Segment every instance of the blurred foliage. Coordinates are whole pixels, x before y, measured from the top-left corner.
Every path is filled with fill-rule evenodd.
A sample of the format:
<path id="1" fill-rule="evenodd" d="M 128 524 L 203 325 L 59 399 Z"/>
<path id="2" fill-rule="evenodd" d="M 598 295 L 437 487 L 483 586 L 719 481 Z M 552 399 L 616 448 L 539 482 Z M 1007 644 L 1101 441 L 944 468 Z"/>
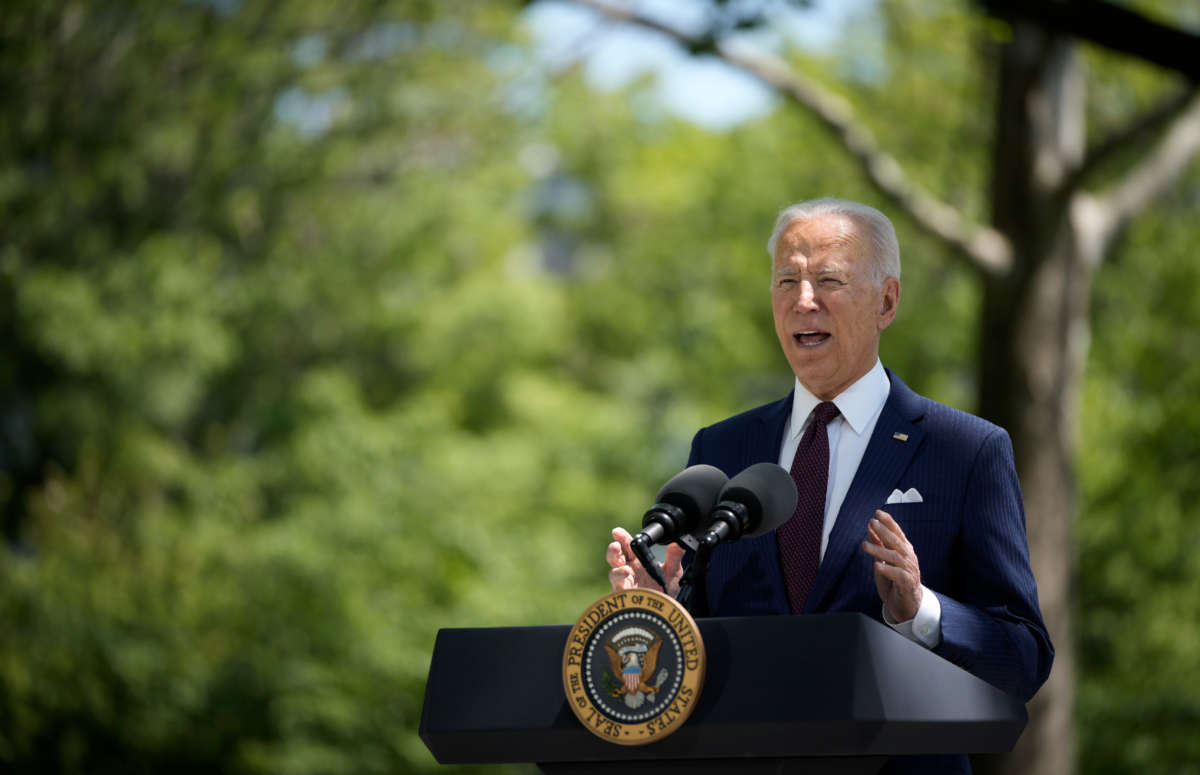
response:
<path id="1" fill-rule="evenodd" d="M 601 552 L 612 524 L 635 525 L 655 488 L 683 464 L 695 428 L 785 393 L 792 381 L 770 326 L 765 241 L 775 210 L 799 198 L 830 193 L 886 206 L 814 122 L 790 110 L 714 135 L 656 113 L 644 82 L 618 93 L 594 93 L 575 69 L 548 78 L 526 41 L 517 8 L 491 3 L 357 3 L 226 1 L 8 3 L 0 27 L 0 327 L 0 498 L 8 547 L 0 562 L 0 768 L 16 772 L 198 771 L 240 773 L 410 772 L 436 767 L 415 733 L 434 634 L 440 626 L 566 623 L 606 588 Z M 1098 287 L 1081 459 L 1082 760 L 1084 772 L 1186 772 L 1200 757 L 1188 734 L 1200 715 L 1195 666 L 1200 643 L 1194 513 L 1198 367 L 1194 302 L 1197 175 L 1133 230 Z M 839 85 L 925 184 L 982 218 L 990 96 L 975 44 L 995 31 L 957 3 L 889 3 L 878 45 L 795 61 Z M 902 308 L 882 355 L 916 390 L 970 409 L 977 295 L 971 274 L 901 219 L 905 264 Z M 1136 95 L 1107 80 L 1100 112 L 1153 92 L 1153 76 L 1139 76 Z M 895 116 L 937 116 L 939 132 Z"/>
<path id="2" fill-rule="evenodd" d="M 1096 325 L 1085 404 L 1080 472 L 1085 501 L 1077 535 L 1082 684 L 1079 691 L 1081 771 L 1099 773 L 1200 773 L 1200 685 L 1195 668 L 1200 662 L 1200 499 L 1200 418 L 1195 397 L 1200 394 L 1200 369 L 1194 356 L 1200 349 L 1200 309 L 1195 292 L 1200 286 L 1200 266 L 1194 257 L 1200 236 L 1193 216 L 1200 206 L 1200 183 L 1195 174 L 1158 209 L 1140 218 L 1111 267 L 1099 275 L 1094 310 Z"/>

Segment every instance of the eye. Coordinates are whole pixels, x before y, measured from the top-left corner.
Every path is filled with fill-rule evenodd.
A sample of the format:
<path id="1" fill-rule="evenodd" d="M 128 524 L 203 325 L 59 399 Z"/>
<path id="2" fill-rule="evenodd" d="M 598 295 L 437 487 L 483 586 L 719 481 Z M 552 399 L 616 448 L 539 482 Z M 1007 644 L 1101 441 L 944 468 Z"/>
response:
<path id="1" fill-rule="evenodd" d="M 779 287 L 790 287 L 796 283 L 796 279 L 789 277 L 785 277 L 779 279 L 777 283 Z"/>

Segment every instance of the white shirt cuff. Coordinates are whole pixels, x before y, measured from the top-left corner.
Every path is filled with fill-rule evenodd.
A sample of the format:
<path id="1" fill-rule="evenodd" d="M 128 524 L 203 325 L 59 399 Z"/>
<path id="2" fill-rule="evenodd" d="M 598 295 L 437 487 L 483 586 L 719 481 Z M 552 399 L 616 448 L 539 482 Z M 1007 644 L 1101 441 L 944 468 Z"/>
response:
<path id="1" fill-rule="evenodd" d="M 892 628 L 909 639 L 931 649 L 940 644 L 941 640 L 940 626 L 941 622 L 941 609 L 940 602 L 935 594 L 922 584 L 922 599 L 916 614 L 912 619 L 902 622 L 892 622 L 884 606 L 883 610 L 883 619 Z"/>

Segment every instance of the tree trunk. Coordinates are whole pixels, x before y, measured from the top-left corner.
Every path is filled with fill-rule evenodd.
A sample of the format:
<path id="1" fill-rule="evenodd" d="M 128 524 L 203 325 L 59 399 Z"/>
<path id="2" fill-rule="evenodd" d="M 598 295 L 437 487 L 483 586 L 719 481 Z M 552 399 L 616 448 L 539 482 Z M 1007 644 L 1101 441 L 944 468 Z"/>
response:
<path id="1" fill-rule="evenodd" d="M 1041 608 L 1057 653 L 1050 677 L 1030 705 L 1030 722 L 1013 754 L 975 759 L 977 772 L 1029 775 L 1070 775 L 1074 766 L 1074 697 L 1076 684 L 1071 599 L 1072 571 L 1072 524 L 1076 501 L 1074 469 L 1077 409 L 1089 338 L 1088 307 L 1093 263 L 1072 222 L 1069 195 L 1063 184 L 1083 156 L 1083 78 L 1070 41 L 1030 25 L 1014 24 L 1012 40 L 1001 49 L 992 185 L 993 225 L 1010 239 L 1015 253 L 1011 273 L 985 278 L 979 366 L 979 412 L 1011 433 L 1025 501 L 1032 567 L 1038 584 Z"/>
<path id="2" fill-rule="evenodd" d="M 991 180 L 992 229 L 977 231 L 964 215 L 912 183 L 897 162 L 877 145 L 871 133 L 855 122 L 850 105 L 812 79 L 788 73 L 786 65 L 714 44 L 715 29 L 706 37 L 693 37 L 657 20 L 595 0 L 577 0 L 617 19 L 662 32 L 692 51 L 712 51 L 728 63 L 755 76 L 819 120 L 860 164 L 868 180 L 912 219 L 979 270 L 984 294 L 980 333 L 978 413 L 1010 431 L 1023 489 L 1032 566 L 1039 588 L 1040 605 L 1057 653 L 1050 677 L 1030 705 L 1030 721 L 1013 754 L 974 759 L 977 772 L 1019 775 L 1070 775 L 1074 769 L 1075 640 L 1072 619 L 1073 544 L 1072 525 L 1076 503 L 1075 450 L 1082 378 L 1089 342 L 1089 303 L 1093 272 L 1128 219 L 1169 185 L 1200 148 L 1200 99 L 1195 88 L 1183 90 L 1141 114 L 1093 148 L 1085 164 L 1084 79 L 1072 39 L 1030 21 L 1011 21 L 1011 37 L 995 58 L 998 84 Z M 1120 183 L 1092 196 L 1078 188 L 1090 167 L 1165 127 L 1164 134 Z M 1023 14 L 1037 4 L 990 4 Z M 1154 34 L 1169 42 L 1179 30 L 1159 30 Z M 1133 24 L 1146 21 L 1132 13 Z"/>

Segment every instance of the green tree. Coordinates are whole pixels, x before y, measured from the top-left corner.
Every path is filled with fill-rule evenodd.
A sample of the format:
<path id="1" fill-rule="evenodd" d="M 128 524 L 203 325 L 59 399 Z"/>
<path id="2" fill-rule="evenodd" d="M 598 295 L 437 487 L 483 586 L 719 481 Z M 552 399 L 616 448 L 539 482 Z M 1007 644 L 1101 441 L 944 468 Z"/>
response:
<path id="1" fill-rule="evenodd" d="M 514 121 L 496 102 L 496 77 L 483 55 L 503 41 L 508 13 L 460 5 L 460 17 L 439 17 L 428 4 L 123 3 L 25 4 L 6 9 L 0 63 L 5 90 L 0 317 L 6 344 L 0 375 L 0 490 L 11 551 L 1 564 L 0 762 L 17 771 L 195 770 L 239 772 L 397 771 L 429 759 L 412 732 L 435 628 L 492 607 L 495 619 L 521 616 L 493 606 L 505 596 L 478 581 L 508 556 L 443 515 L 494 512 L 500 531 L 531 505 L 541 475 L 528 438 L 495 440 L 509 424 L 495 414 L 508 384 L 555 353 L 556 298 L 534 277 L 495 289 L 504 254 L 524 229 L 511 193 L 521 176 L 511 157 Z M 498 476 L 511 491 L 503 510 L 475 482 L 491 456 L 512 462 Z M 507 567 L 489 580 L 512 586 Z"/>
<path id="2" fill-rule="evenodd" d="M 673 122 L 645 122 L 620 95 L 598 101 L 577 79 L 530 90 L 537 68 L 512 33 L 512 12 L 485 7 L 445 17 L 400 4 L 329 16 L 317 6 L 185 5 L 174 8 L 92 4 L 12 15 L 3 80 L 16 83 L 40 54 L 44 88 L 14 93 L 12 115 L 34 114 L 56 99 L 80 114 L 10 132 L 3 283 L 10 349 L 5 355 L 5 503 L 17 551 L 4 558 L 0 612 L 9 633 L 0 644 L 0 760 L 15 771 L 194 770 L 240 772 L 426 770 L 432 762 L 414 734 L 433 635 L 440 626 L 567 622 L 604 588 L 601 549 L 612 524 L 633 524 L 654 488 L 683 464 L 694 427 L 787 387 L 766 309 L 765 257 L 750 235 L 797 181 L 731 186 L 749 166 L 766 180 L 773 166 L 760 149 L 797 135 L 792 119 L 746 129 L 732 154 L 724 138 Z M 126 41 L 100 81 L 117 97 L 74 104 L 111 40 Z M 599 141 L 612 134 L 635 139 L 625 147 Z"/>
<path id="3" fill-rule="evenodd" d="M 397 772 L 435 768 L 415 733 L 433 639 L 438 627 L 565 623 L 605 589 L 602 549 L 612 524 L 634 525 L 656 487 L 682 466 L 695 428 L 786 392 L 792 379 L 778 352 L 769 314 L 764 218 L 805 192 L 830 192 L 874 202 L 878 196 L 817 122 L 788 110 L 716 135 L 657 113 L 644 81 L 616 94 L 596 94 L 575 69 L 548 79 L 524 39 L 516 8 L 492 4 L 366 3 L 330 9 L 319 3 L 228 2 L 17 4 L 0 24 L 1 99 L 0 206 L 0 494 L 11 548 L 0 561 L 0 766 L 13 771 Z M 1086 440 L 1083 577 L 1106 580 L 1084 590 L 1082 736 L 1121 771 L 1177 771 L 1195 756 L 1184 740 L 1154 733 L 1187 725 L 1195 634 L 1165 617 L 1194 613 L 1185 469 L 1168 497 L 1152 464 L 1157 449 L 1188 455 L 1190 414 L 1180 397 L 1196 380 L 1188 368 L 1166 369 L 1171 353 L 1189 353 L 1186 325 L 1196 310 L 1170 290 L 1195 284 L 1185 249 L 1195 240 L 1190 189 L 1176 195 L 1162 219 L 1130 231 L 1097 295 L 1093 370 L 1088 376 Z M 918 390 L 962 407 L 971 403 L 979 284 L 951 248 L 900 218 L 906 301 L 883 354 Z M 944 16 L 905 26 L 912 61 L 942 80 L 896 78 L 894 92 L 863 85 L 856 97 L 882 118 L 924 103 L 963 131 L 958 143 L 932 143 L 923 126 L 892 122 L 888 135 L 962 208 L 982 213 L 981 81 L 958 63 L 971 56 L 970 36 L 946 35 Z M 1120 312 L 1125 289 L 1159 300 L 1138 327 Z M 1136 486 L 1119 488 L 1113 471 L 1123 448 L 1138 450 Z M 1157 517 L 1139 527 L 1129 518 L 1153 495 Z M 951 19 L 981 34 L 988 28 L 966 14 Z M 1117 85 L 1108 108 L 1118 113 L 1129 93 Z M 1169 552 L 1154 542 L 1160 530 L 1179 539 Z M 1113 728 L 1137 742 L 1118 750 Z M 1122 365 L 1143 352 L 1137 376 Z M 1128 413 L 1132 394 L 1148 404 Z"/>
<path id="4" fill-rule="evenodd" d="M 1091 773 L 1194 773 L 1200 770 L 1200 751 L 1193 731 L 1200 722 L 1200 688 L 1193 669 L 1200 652 L 1200 568 L 1197 562 L 1197 501 L 1198 417 L 1193 398 L 1200 386 L 1200 369 L 1189 354 L 1195 351 L 1200 309 L 1191 290 L 1200 286 L 1200 268 L 1193 257 L 1200 238 L 1192 216 L 1200 190 L 1193 182 L 1168 198 L 1159 210 L 1140 219 L 1114 257 L 1113 271 L 1098 275 L 1094 307 L 1095 339 L 1086 380 L 1080 466 L 1083 501 L 1078 535 L 1080 650 L 1080 771 Z"/>
<path id="5" fill-rule="evenodd" d="M 1094 278 L 1133 219 L 1179 180 L 1200 148 L 1200 99 L 1194 82 L 1158 73 L 1132 72 L 1128 89 L 1097 79 L 1091 88 L 1101 96 L 1089 104 L 1085 63 L 1073 34 L 1088 34 L 1119 43 L 1136 32 L 1151 44 L 1123 49 L 1151 58 L 1171 44 L 1186 54 L 1174 66 L 1186 66 L 1197 36 L 1105 2 L 1089 3 L 1093 24 L 1074 24 L 1056 9 L 996 0 L 984 4 L 1007 19 L 985 21 L 958 3 L 914 3 L 885 5 L 888 77 L 875 80 L 847 79 L 794 51 L 788 61 L 753 50 L 730 34 L 745 26 L 766 26 L 769 3 L 748 19 L 738 15 L 738 4 L 710 3 L 706 29 L 686 31 L 658 17 L 599 0 L 577 0 L 606 17 L 663 33 L 692 53 L 714 56 L 756 77 L 830 132 L 882 197 L 976 272 L 981 292 L 978 342 L 977 411 L 1010 431 L 1024 491 L 1033 564 L 1043 612 L 1058 653 L 1053 673 L 1031 704 L 1031 722 L 1013 755 L 988 766 L 1013 772 L 1059 774 L 1072 771 L 1074 759 L 1075 629 L 1071 599 L 1079 406 L 1090 335 L 1089 310 Z M 927 136 L 913 144 L 905 141 L 928 130 L 927 122 L 895 122 L 901 116 L 937 116 L 955 139 L 987 150 L 988 157 L 962 177 L 982 183 L 973 192 L 960 180 L 944 181 L 928 174 Z M 965 86 L 994 103 L 991 126 L 981 126 L 976 99 L 948 105 L 941 89 Z M 963 78 L 964 64 L 979 58 L 963 49 L 982 42 L 987 73 Z M 852 44 L 840 61 L 853 67 L 862 50 Z M 1102 75 L 1113 62 L 1098 56 Z"/>

